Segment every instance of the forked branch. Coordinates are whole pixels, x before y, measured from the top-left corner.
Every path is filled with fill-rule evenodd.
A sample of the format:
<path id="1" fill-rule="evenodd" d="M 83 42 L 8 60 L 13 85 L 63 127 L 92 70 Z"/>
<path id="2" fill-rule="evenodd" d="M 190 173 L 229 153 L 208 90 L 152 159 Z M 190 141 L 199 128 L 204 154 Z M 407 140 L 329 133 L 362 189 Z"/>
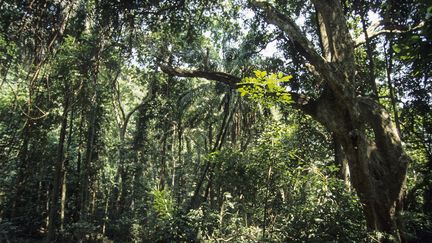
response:
<path id="1" fill-rule="evenodd" d="M 425 21 L 422 21 L 417 25 L 413 27 L 409 27 L 405 26 L 390 24 L 387 23 L 383 20 L 379 20 L 381 21 L 376 21 L 371 24 L 368 28 L 366 32 L 369 39 L 375 38 L 383 34 L 389 33 L 393 33 L 397 34 L 411 32 L 417 30 L 421 28 L 425 25 Z M 357 47 L 365 43 L 366 41 L 365 37 L 366 36 L 362 35 L 355 39 L 355 46 Z"/>
<path id="2" fill-rule="evenodd" d="M 275 25 L 280 28 L 301 52 L 309 62 L 313 65 L 318 69 L 325 69 L 325 60 L 315 49 L 313 45 L 305 36 L 300 29 L 290 17 L 280 12 L 270 4 L 266 2 L 253 0 L 251 3 L 253 6 L 263 11 L 265 20 L 269 23 Z"/>
<path id="3" fill-rule="evenodd" d="M 399 25 L 390 24 L 383 20 L 373 22 L 367 29 L 366 32 L 369 39 L 372 39 L 377 37 L 383 34 L 399 34 L 411 32 L 420 29 L 425 25 L 425 21 L 422 21 L 417 25 L 413 27 L 410 27 Z M 365 35 L 362 35 L 355 39 L 355 46 L 357 47 L 367 42 L 366 41 Z"/>

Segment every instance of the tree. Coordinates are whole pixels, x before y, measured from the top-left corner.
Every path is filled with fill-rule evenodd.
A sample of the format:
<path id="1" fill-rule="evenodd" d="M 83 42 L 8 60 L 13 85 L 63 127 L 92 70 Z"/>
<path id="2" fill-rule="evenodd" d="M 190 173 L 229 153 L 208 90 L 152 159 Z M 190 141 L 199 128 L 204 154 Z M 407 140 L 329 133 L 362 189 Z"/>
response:
<path id="1" fill-rule="evenodd" d="M 356 73 L 354 57 L 355 43 L 349 32 L 348 25 L 340 1 L 326 0 L 328 1 L 312 1 L 316 16 L 316 28 L 319 32 L 321 49 L 317 49 L 288 15 L 283 13 L 267 2 L 259 1 L 251 1 L 251 5 L 256 13 L 261 16 L 265 21 L 278 27 L 290 40 L 306 61 L 310 71 L 314 74 L 321 89 L 321 93 L 318 98 L 306 101 L 297 94 L 292 94 L 293 99 L 297 102 L 293 105 L 313 117 L 334 134 L 336 142 L 341 144 L 343 152 L 348 159 L 351 182 L 363 204 L 369 230 L 374 231 L 384 232 L 392 236 L 394 240 L 400 240 L 396 218 L 401 208 L 401 201 L 403 197 L 407 169 L 410 159 L 405 153 L 398 133 L 387 110 L 375 100 L 364 96 L 359 96 L 356 92 L 357 82 L 364 82 Z M 234 88 L 241 79 L 225 73 L 181 70 L 161 65 L 162 70 L 170 74 L 185 77 L 200 77 L 227 83 Z M 383 238 L 389 240 L 388 235 Z"/>

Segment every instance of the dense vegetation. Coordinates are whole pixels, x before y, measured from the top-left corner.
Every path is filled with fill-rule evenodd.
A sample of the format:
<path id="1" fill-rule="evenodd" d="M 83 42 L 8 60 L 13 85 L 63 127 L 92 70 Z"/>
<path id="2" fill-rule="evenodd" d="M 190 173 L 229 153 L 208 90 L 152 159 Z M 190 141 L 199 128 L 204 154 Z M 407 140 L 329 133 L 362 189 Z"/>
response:
<path id="1" fill-rule="evenodd" d="M 432 5 L 426 0 L 377 1 L 349 0 L 283 0 L 267 1 L 227 0 L 136 1 L 132 0 L 0 0 L 0 241 L 13 242 L 187 242 L 191 241 L 232 242 L 325 242 L 423 242 L 432 239 Z"/>

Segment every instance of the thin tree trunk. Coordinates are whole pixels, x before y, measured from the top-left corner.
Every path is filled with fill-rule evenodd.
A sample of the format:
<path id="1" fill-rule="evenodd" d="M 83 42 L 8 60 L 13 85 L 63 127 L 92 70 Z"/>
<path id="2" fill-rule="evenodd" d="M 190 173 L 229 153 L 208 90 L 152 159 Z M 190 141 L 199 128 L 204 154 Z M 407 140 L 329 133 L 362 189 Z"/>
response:
<path id="1" fill-rule="evenodd" d="M 122 214 L 125 205 L 124 205 L 127 189 L 127 174 L 124 161 L 124 156 L 125 150 L 124 152 L 125 140 L 125 131 L 121 130 L 120 133 L 120 143 L 118 149 L 118 155 L 119 159 L 116 180 L 118 188 L 117 195 L 115 195 L 116 203 L 116 215 L 118 216 Z"/>
<path id="2" fill-rule="evenodd" d="M 82 165 L 81 194 L 81 219 L 86 220 L 88 215 L 90 211 L 91 197 L 90 192 L 92 187 L 91 176 L 92 165 L 94 150 L 94 145 L 96 137 L 96 129 L 97 123 L 96 125 L 97 119 L 96 120 L 97 113 L 97 109 L 96 104 L 93 104 L 91 110 L 87 132 L 86 150 L 84 160 Z"/>
<path id="3" fill-rule="evenodd" d="M 182 170 L 183 164 L 182 160 L 183 140 L 183 133 L 184 133 L 181 121 L 181 117 L 179 120 L 178 131 L 178 135 L 177 139 L 178 141 L 177 160 L 177 168 L 178 166 L 177 175 L 178 173 L 177 178 L 174 172 L 173 175 L 173 179 L 174 183 L 173 188 L 177 195 L 176 196 L 177 204 L 181 203 L 180 202 L 182 193 L 181 192 Z"/>
<path id="4" fill-rule="evenodd" d="M 125 204 L 127 193 L 128 180 L 126 168 L 125 163 L 125 158 L 126 134 L 128 126 L 130 119 L 135 112 L 139 110 L 146 112 L 147 111 L 146 106 L 151 99 L 153 99 L 155 94 L 151 88 L 146 97 L 142 101 L 142 102 L 133 108 L 129 113 L 125 114 L 125 111 L 123 110 L 120 98 L 118 98 L 118 104 L 120 108 L 122 115 L 122 123 L 119 129 L 119 136 L 118 155 L 119 159 L 118 161 L 118 165 L 115 182 L 117 182 L 118 188 L 113 191 L 113 196 L 115 203 L 116 214 L 118 215 L 123 212 L 123 208 Z M 147 123 L 147 119 L 142 122 Z M 134 146 L 134 149 L 137 149 L 137 146 Z M 139 131 L 144 133 L 147 131 Z M 148 115 L 146 114 L 140 114 L 143 115 Z"/>
<path id="5" fill-rule="evenodd" d="M 226 135 L 227 124 L 229 123 L 230 116 L 229 105 L 231 98 L 231 94 L 227 94 L 227 101 L 225 101 L 224 110 L 224 115 L 220 129 L 215 142 L 210 152 L 214 152 L 221 149 L 224 139 L 224 135 Z M 200 205 L 200 197 L 201 189 L 205 181 L 205 179 L 208 173 L 211 173 L 212 167 L 210 161 L 207 161 L 203 171 L 199 180 L 196 186 L 188 209 L 192 209 Z M 210 175 L 209 183 L 205 189 L 206 195 L 207 196 L 210 189 L 212 179 L 212 175 Z M 211 146 L 212 134 L 212 129 L 210 125 L 209 136 L 209 146 Z"/>
<path id="6" fill-rule="evenodd" d="M 163 135 L 162 140 L 162 148 L 160 152 L 161 160 L 160 168 L 159 173 L 159 190 L 163 190 L 165 188 L 166 180 L 166 155 L 167 139 L 167 135 Z"/>
<path id="7" fill-rule="evenodd" d="M 67 173 L 68 172 L 64 171 L 61 184 L 62 185 L 61 192 L 60 212 L 60 230 L 62 231 L 64 230 L 65 218 L 66 199 L 67 191 Z"/>
<path id="8" fill-rule="evenodd" d="M 98 181 L 92 183 L 96 184 L 95 185 L 93 190 L 92 191 L 91 198 L 90 202 L 91 200 L 90 209 L 91 209 L 90 212 L 91 215 L 94 215 L 95 213 L 96 206 L 97 194 L 96 194 L 98 186 Z"/>
<path id="9" fill-rule="evenodd" d="M 77 157 L 76 164 L 77 162 L 76 173 L 77 177 L 81 180 L 82 180 L 82 173 L 83 175 L 82 168 L 82 154 L 83 146 L 84 140 L 83 142 L 84 133 L 83 126 L 85 118 L 84 115 L 84 110 L 82 110 L 80 117 L 80 121 L 78 130 L 79 132 L 79 142 L 77 150 Z M 76 210 L 74 212 L 74 221 L 78 221 L 81 216 L 82 195 L 82 188 L 75 193 L 75 206 Z"/>
<path id="10" fill-rule="evenodd" d="M 386 56 L 385 54 L 386 68 L 386 74 L 388 89 L 389 87 L 390 100 L 393 111 L 394 119 L 397 130 L 399 134 L 400 137 L 401 135 L 401 128 L 400 123 L 397 106 L 397 98 L 396 96 L 394 87 L 393 87 L 391 75 L 393 70 L 393 53 L 392 46 L 393 40 L 392 42 L 392 37 L 389 37 L 390 39 L 388 46 L 388 51 Z"/>
<path id="11" fill-rule="evenodd" d="M 270 190 L 271 177 L 272 171 L 272 165 L 270 165 L 268 169 L 267 177 L 266 190 L 264 201 L 264 205 L 263 224 L 263 239 L 267 238 L 266 237 L 266 229 L 268 218 L 268 202 Z M 273 160 L 272 163 L 273 165 Z"/>
<path id="12" fill-rule="evenodd" d="M 91 189 L 95 193 L 93 186 L 94 182 L 90 180 L 93 175 L 93 168 L 92 164 L 95 159 L 95 142 L 98 136 L 97 132 L 98 120 L 97 118 L 100 107 L 100 95 L 98 89 L 98 80 L 100 60 L 100 53 L 103 48 L 101 39 L 99 40 L 94 50 L 94 62 L 92 63 L 91 72 L 92 76 L 91 80 L 92 88 L 93 89 L 92 94 L 90 108 L 90 116 L 88 120 L 87 138 L 86 145 L 86 149 L 83 167 L 81 193 L 81 219 L 87 219 L 92 201 L 90 193 Z M 100 30 L 96 30 L 97 33 Z"/>
<path id="13" fill-rule="evenodd" d="M 66 137 L 68 117 L 69 107 L 69 99 L 67 91 L 65 97 L 65 102 L 63 106 L 62 120 L 59 139 L 59 143 L 57 151 L 57 160 L 55 166 L 54 178 L 52 184 L 52 190 L 50 207 L 49 214 L 49 219 L 47 236 L 46 241 L 51 242 L 55 239 L 55 235 L 57 231 L 58 211 L 58 203 L 61 189 L 63 186 L 64 158 L 64 146 Z"/>
<path id="14" fill-rule="evenodd" d="M 13 218 L 17 216 L 17 211 L 21 206 L 23 192 L 25 188 L 26 180 L 28 173 L 28 155 L 29 151 L 28 151 L 31 138 L 31 134 L 33 129 L 32 122 L 30 118 L 28 118 L 24 126 L 23 131 L 21 135 L 23 142 L 20 150 L 18 155 L 19 161 L 19 166 L 17 176 L 15 182 L 16 188 L 12 202 L 10 214 L 10 218 Z"/>
<path id="15" fill-rule="evenodd" d="M 372 95 L 371 95 L 374 99 L 378 100 L 378 91 L 377 86 L 375 80 L 375 71 L 372 44 L 367 32 L 367 21 L 365 17 L 367 13 L 365 7 L 366 9 L 365 3 L 362 3 L 363 6 L 360 6 L 361 10 L 360 16 L 361 20 L 362 27 L 363 33 L 365 36 L 365 41 L 366 51 L 368 62 L 368 67 L 369 71 L 367 79 L 372 92 Z"/>
<path id="16" fill-rule="evenodd" d="M 109 213 L 108 213 L 110 201 L 111 189 L 111 187 L 108 187 L 107 192 L 106 200 L 104 208 L 104 214 L 102 228 L 102 235 L 104 235 L 105 237 L 106 231 L 106 226 L 108 222 L 109 218 Z"/>
<path id="17" fill-rule="evenodd" d="M 60 219 L 60 230 L 62 231 L 64 230 L 65 218 L 65 214 L 67 198 L 67 169 L 69 162 L 70 158 L 70 154 L 69 154 L 72 141 L 73 128 L 74 112 L 75 111 L 71 110 L 70 120 L 69 125 L 69 129 L 67 143 L 65 155 L 65 159 L 63 176 L 62 181 L 62 187 L 61 194 L 62 194 L 61 198 Z"/>
<path id="18" fill-rule="evenodd" d="M 177 158 L 173 156 L 174 157 L 172 160 L 171 178 L 171 190 L 175 192 L 177 191 L 175 189 L 176 185 L 176 171 L 178 156 Z M 175 154 L 175 147 L 177 134 L 176 133 L 176 126 L 175 126 L 171 129 L 173 129 L 172 139 L 171 154 Z M 178 130 L 177 132 L 179 132 Z"/>

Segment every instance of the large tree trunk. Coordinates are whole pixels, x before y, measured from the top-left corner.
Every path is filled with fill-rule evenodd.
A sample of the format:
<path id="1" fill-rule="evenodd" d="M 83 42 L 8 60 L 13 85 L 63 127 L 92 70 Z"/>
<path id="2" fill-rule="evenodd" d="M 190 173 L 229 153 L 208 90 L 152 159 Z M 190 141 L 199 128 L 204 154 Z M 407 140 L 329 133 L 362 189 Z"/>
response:
<path id="1" fill-rule="evenodd" d="M 344 153 L 348 159 L 349 165 L 351 182 L 362 202 L 368 226 L 371 231 L 378 231 L 387 233 L 399 240 L 396 221 L 397 214 L 402 197 L 407 165 L 409 158 L 404 154 L 398 134 L 386 111 L 372 99 L 364 98 L 356 98 L 356 107 L 347 107 L 335 98 L 331 93 L 327 93 L 315 102 L 311 103 L 306 111 L 327 128 L 334 133 L 337 140 L 341 143 Z M 350 113 L 355 109 L 359 110 L 359 115 L 356 120 L 351 119 Z"/>
<path id="2" fill-rule="evenodd" d="M 358 97 L 355 91 L 357 78 L 354 60 L 354 43 L 349 33 L 340 2 L 336 0 L 312 0 L 316 10 L 318 27 L 322 46 L 321 55 L 315 49 L 313 45 L 302 33 L 293 20 L 278 11 L 268 3 L 253 1 L 252 4 L 264 12 L 264 17 L 266 21 L 277 26 L 284 31 L 310 64 L 313 70 L 323 82 L 323 91 L 320 98 L 300 108 L 318 121 L 334 134 L 336 139 L 341 145 L 349 163 L 351 182 L 357 193 L 363 205 L 368 227 L 372 231 L 381 231 L 393 236 L 393 240 L 400 241 L 396 222 L 396 218 L 404 189 L 407 165 L 410 158 L 404 153 L 398 133 L 385 109 L 373 99 Z M 387 240 L 391 237 L 385 236 L 382 240 Z"/>

